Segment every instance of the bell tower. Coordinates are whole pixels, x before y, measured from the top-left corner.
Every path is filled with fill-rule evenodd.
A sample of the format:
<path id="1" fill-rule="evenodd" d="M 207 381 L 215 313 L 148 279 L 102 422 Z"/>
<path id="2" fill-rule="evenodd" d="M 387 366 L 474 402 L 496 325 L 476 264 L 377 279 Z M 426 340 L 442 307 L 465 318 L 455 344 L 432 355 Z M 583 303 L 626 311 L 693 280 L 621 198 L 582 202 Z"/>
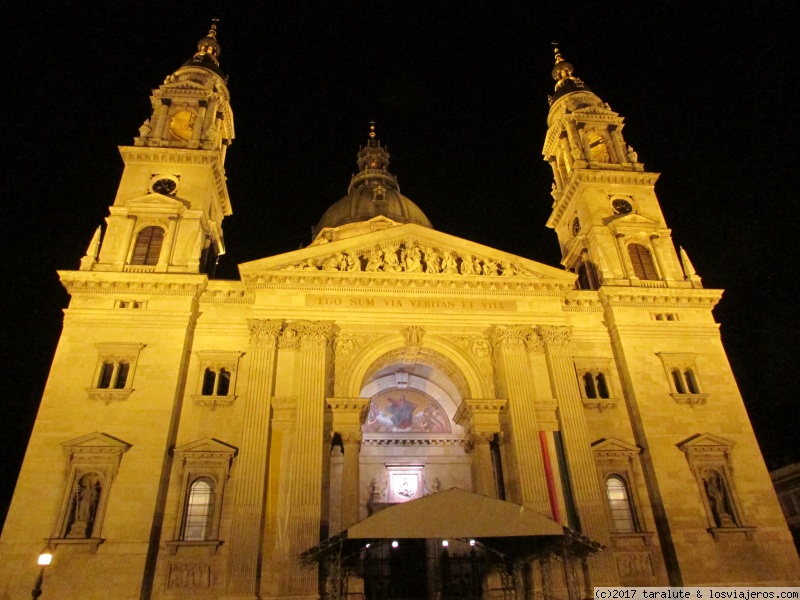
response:
<path id="1" fill-rule="evenodd" d="M 213 273 L 217 257 L 225 252 L 221 223 L 232 211 L 224 173 L 225 153 L 234 137 L 233 117 L 226 77 L 219 67 L 220 46 L 217 40 L 217 26 L 215 21 L 206 36 L 199 41 L 194 56 L 168 77 L 151 95 L 152 114 L 141 126 L 132 146 L 119 147 L 125 166 L 114 204 L 110 207 L 105 235 L 98 229 L 80 266 L 80 270 L 175 273 Z"/>
<path id="2" fill-rule="evenodd" d="M 552 213 L 546 225 L 556 230 L 562 252 L 562 264 L 577 275 L 580 289 L 596 289 L 604 285 L 658 287 L 703 287 L 683 250 L 681 265 L 654 190 L 659 174 L 646 171 L 632 147 L 626 144 L 623 134 L 624 119 L 573 75 L 573 65 L 565 61 L 557 48 L 552 76 L 556 82 L 554 95 L 549 98 L 548 130 L 543 150 L 544 159 L 551 165 L 554 177 Z"/>

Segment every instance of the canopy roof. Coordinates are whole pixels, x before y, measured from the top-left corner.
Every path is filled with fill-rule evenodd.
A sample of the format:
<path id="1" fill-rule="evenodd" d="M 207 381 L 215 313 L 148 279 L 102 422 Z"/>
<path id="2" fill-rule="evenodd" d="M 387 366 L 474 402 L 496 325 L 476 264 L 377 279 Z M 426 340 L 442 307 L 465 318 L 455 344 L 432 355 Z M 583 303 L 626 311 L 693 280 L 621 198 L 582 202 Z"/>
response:
<path id="1" fill-rule="evenodd" d="M 351 549 L 362 547 L 368 542 L 392 539 L 473 539 L 503 554 L 521 557 L 551 552 L 561 544 L 569 543 L 578 554 L 586 555 L 603 549 L 604 547 L 546 517 L 520 505 L 479 495 L 456 488 L 446 490 L 404 503 L 394 505 L 373 515 L 302 554 L 306 560 L 318 560 L 329 548 L 347 546 Z"/>

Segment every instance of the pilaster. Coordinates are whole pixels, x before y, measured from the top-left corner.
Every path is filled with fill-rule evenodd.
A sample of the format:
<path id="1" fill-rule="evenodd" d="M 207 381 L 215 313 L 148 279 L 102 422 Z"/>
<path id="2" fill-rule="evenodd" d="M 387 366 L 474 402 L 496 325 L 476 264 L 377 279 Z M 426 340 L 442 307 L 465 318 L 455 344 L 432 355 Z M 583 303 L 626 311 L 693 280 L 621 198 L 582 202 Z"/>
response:
<path id="1" fill-rule="evenodd" d="M 455 416 L 455 420 L 468 431 L 468 449 L 471 453 L 471 466 L 474 492 L 489 497 L 495 498 L 497 489 L 491 455 L 490 444 L 496 435 L 501 433 L 500 415 L 506 410 L 507 403 L 506 399 L 464 399 Z"/>
<path id="2" fill-rule="evenodd" d="M 493 332 L 495 355 L 495 366 L 500 392 L 508 397 L 508 416 L 511 428 L 510 442 L 514 455 L 516 465 L 518 497 L 512 499 L 541 514 L 551 516 L 541 450 L 538 444 L 538 429 L 535 406 L 536 391 L 528 353 L 539 349 L 539 341 L 533 328 L 529 326 L 495 326 Z"/>
<path id="3" fill-rule="evenodd" d="M 268 465 L 270 402 L 274 387 L 276 358 L 276 341 L 282 327 L 282 321 L 249 319 L 250 339 L 250 365 L 247 394 L 245 400 L 243 430 L 241 440 L 241 450 L 238 465 L 238 478 L 232 520 L 230 547 L 228 562 L 227 594 L 229 598 L 258 598 L 258 575 L 262 552 L 262 517 L 265 505 L 265 488 Z"/>
<path id="4" fill-rule="evenodd" d="M 344 449 L 341 498 L 342 498 L 341 517 L 341 526 L 343 531 L 359 521 L 359 458 L 361 442 L 361 427 L 365 420 L 370 400 L 366 398 L 337 398 L 327 399 L 327 405 L 333 414 L 332 430 L 340 435 Z"/>
<path id="5" fill-rule="evenodd" d="M 332 324 L 320 322 L 300 321 L 287 324 L 283 339 L 289 340 L 288 345 L 298 349 L 296 357 L 297 422 L 304 424 L 296 433 L 290 468 L 290 485 L 287 527 L 289 553 L 292 560 L 285 581 L 288 593 L 294 598 L 317 599 L 317 567 L 301 567 L 298 559 L 299 555 L 319 542 L 322 505 L 322 483 L 325 397 L 328 390 L 328 355 Z"/>
<path id="6" fill-rule="evenodd" d="M 551 386 L 557 400 L 573 498 L 578 514 L 581 533 L 596 541 L 608 546 L 610 542 L 610 535 L 602 497 L 597 481 L 595 462 L 591 449 L 588 429 L 584 416 L 580 393 L 575 376 L 573 363 L 569 353 L 569 345 L 573 327 L 539 326 L 536 331 L 544 344 Z M 592 585 L 618 585 L 617 575 L 608 553 L 599 553 L 590 559 Z"/>

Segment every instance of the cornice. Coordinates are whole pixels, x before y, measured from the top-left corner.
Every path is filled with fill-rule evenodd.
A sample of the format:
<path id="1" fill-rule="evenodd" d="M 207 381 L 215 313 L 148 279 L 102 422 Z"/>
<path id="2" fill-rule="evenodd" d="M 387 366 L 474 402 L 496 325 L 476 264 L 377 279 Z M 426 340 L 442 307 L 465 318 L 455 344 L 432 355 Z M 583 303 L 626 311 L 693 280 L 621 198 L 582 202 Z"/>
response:
<path id="1" fill-rule="evenodd" d="M 209 150 L 165 147 L 133 146 L 120 146 L 119 151 L 126 164 L 135 163 L 173 163 L 203 165 L 210 165 L 221 164 L 222 160 L 219 152 L 215 150 Z"/>
<path id="2" fill-rule="evenodd" d="M 62 284 L 70 295 L 82 293 L 93 294 L 116 294 L 128 292 L 143 293 L 150 295 L 190 296 L 198 298 L 208 285 L 208 279 L 206 275 L 135 273 L 120 272 L 64 271 L 59 270 L 58 274 Z"/>
<path id="3" fill-rule="evenodd" d="M 606 308 L 619 307 L 637 307 L 652 308 L 656 306 L 685 309 L 699 309 L 710 310 L 716 306 L 723 294 L 723 290 L 705 289 L 671 288 L 617 287 L 601 287 L 598 291 L 600 300 Z"/>
<path id="4" fill-rule="evenodd" d="M 424 274 L 416 275 L 383 273 L 306 271 L 299 272 L 275 271 L 249 275 L 243 274 L 243 280 L 248 290 L 263 289 L 276 289 L 306 291 L 330 290 L 360 292 L 367 291 L 423 291 L 427 293 L 448 294 L 473 294 L 477 292 L 488 295 L 509 295 L 563 296 L 574 287 L 573 282 L 561 282 L 519 277 L 510 278 L 475 276 L 444 276 L 437 274 Z"/>
<path id="5" fill-rule="evenodd" d="M 572 174 L 559 198 L 555 200 L 552 206 L 553 211 L 547 223 L 548 227 L 555 228 L 578 190 L 584 185 L 595 184 L 654 187 L 656 182 L 660 175 L 659 173 L 644 171 L 614 170 L 602 169 L 575 169 Z"/>
<path id="6" fill-rule="evenodd" d="M 65 323 L 69 322 L 76 323 L 85 322 L 98 325 L 111 325 L 118 327 L 133 326 L 137 328 L 152 327 L 158 328 L 169 327 L 180 327 L 184 328 L 188 325 L 194 325 L 197 320 L 197 315 L 191 312 L 167 311 L 148 311 L 142 310 L 138 311 L 111 309 L 81 309 L 69 308 L 64 310 Z"/>

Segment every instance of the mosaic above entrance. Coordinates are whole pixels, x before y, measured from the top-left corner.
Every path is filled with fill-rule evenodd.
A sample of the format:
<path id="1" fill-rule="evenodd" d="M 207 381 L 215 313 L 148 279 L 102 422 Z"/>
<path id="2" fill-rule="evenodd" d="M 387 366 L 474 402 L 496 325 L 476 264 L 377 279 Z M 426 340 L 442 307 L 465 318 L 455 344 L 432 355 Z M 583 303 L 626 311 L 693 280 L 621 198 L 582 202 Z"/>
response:
<path id="1" fill-rule="evenodd" d="M 380 392 L 371 399 L 369 411 L 366 421 L 361 430 L 365 433 L 451 433 L 450 419 L 447 414 L 436 400 L 419 390 L 394 388 Z"/>

